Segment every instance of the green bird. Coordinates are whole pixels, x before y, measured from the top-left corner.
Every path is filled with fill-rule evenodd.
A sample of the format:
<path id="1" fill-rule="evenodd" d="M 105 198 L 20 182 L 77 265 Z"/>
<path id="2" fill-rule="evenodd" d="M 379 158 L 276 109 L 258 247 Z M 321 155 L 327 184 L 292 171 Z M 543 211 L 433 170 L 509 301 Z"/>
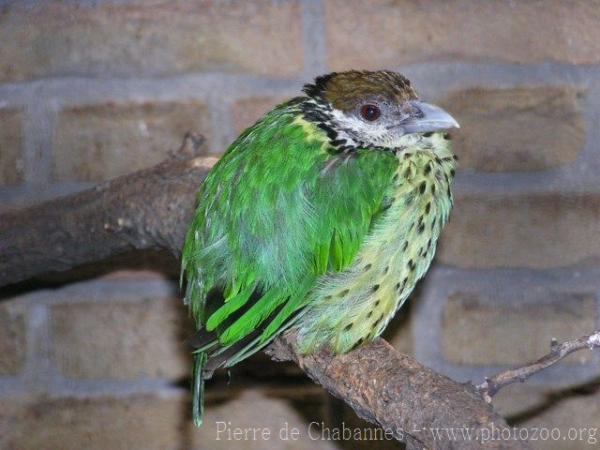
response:
<path id="1" fill-rule="evenodd" d="M 303 88 L 304 94 L 276 107 L 238 137 L 208 174 L 198 193 L 199 205 L 188 231 L 182 255 L 182 279 L 186 280 L 185 299 L 198 326 L 193 374 L 193 419 L 198 426 L 202 423 L 204 382 L 218 367 L 230 367 L 268 345 L 276 336 L 291 328 L 296 329 L 299 351 L 306 354 L 328 345 L 335 354 L 342 354 L 378 337 L 430 266 L 438 238 L 452 207 L 451 184 L 456 170 L 447 129 L 460 127 L 442 108 L 420 101 L 407 78 L 392 71 L 349 71 L 321 76 Z"/>

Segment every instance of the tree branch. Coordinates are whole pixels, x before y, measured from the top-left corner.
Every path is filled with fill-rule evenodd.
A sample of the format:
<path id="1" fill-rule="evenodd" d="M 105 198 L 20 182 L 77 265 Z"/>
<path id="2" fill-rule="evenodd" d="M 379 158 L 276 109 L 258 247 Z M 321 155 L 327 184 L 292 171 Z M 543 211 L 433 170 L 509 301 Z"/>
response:
<path id="1" fill-rule="evenodd" d="M 523 382 L 530 377 L 539 372 L 557 363 L 570 354 L 583 349 L 589 349 L 600 348 L 600 329 L 589 335 L 585 336 L 559 344 L 555 339 L 551 340 L 551 351 L 539 359 L 532 363 L 521 367 L 501 372 L 485 380 L 484 382 L 476 386 L 477 389 L 488 403 L 491 402 L 493 396 L 502 388 L 518 381 Z"/>
<path id="2" fill-rule="evenodd" d="M 327 351 L 304 356 L 297 353 L 294 333 L 290 333 L 275 341 L 267 351 L 275 360 L 290 360 L 296 362 L 308 376 L 351 407 L 360 417 L 389 431 L 399 440 L 406 442 L 409 449 L 519 449 L 529 448 L 523 442 L 498 440 L 485 442 L 477 440 L 461 440 L 461 430 L 473 433 L 481 432 L 484 436 L 493 429 L 500 431 L 508 427 L 490 406 L 485 408 L 485 403 L 470 383 L 460 384 L 424 366 L 411 357 L 399 353 L 382 338 L 344 355 L 334 356 Z M 445 433 L 454 433 L 459 439 L 452 442 Z"/>
<path id="3" fill-rule="evenodd" d="M 53 271 L 63 271 L 85 263 L 96 262 L 129 250 L 164 249 L 179 257 L 187 227 L 194 209 L 197 190 L 206 173 L 216 161 L 215 157 L 199 156 L 198 146 L 190 145 L 189 137 L 177 156 L 155 167 L 116 179 L 84 192 L 0 216 L 0 286 L 11 284 Z M 268 351 L 275 360 L 294 360 L 311 378 L 352 407 L 358 415 L 382 427 L 407 444 L 410 449 L 525 449 L 528 445 L 519 441 L 448 440 L 431 429 L 494 428 L 499 431 L 507 427 L 503 419 L 481 398 L 472 385 L 458 383 L 425 367 L 411 357 L 397 353 L 391 346 L 381 339 L 345 355 L 333 356 L 325 350 L 310 356 L 300 355 L 296 348 L 294 334 L 277 339 Z"/>
<path id="4" fill-rule="evenodd" d="M 189 133 L 178 153 L 159 165 L 101 184 L 95 188 L 70 196 L 54 200 L 22 210 L 13 211 L 0 215 L 0 286 L 19 282 L 46 273 L 71 269 L 85 263 L 95 262 L 132 250 L 166 249 L 179 258 L 185 231 L 195 207 L 195 194 L 205 175 L 218 158 L 203 156 L 198 137 Z"/>

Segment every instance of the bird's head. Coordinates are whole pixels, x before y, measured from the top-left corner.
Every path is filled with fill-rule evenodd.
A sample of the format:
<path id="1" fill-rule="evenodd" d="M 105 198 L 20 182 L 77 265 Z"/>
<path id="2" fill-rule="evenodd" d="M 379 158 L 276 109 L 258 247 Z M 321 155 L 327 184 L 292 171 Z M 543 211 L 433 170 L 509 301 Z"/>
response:
<path id="1" fill-rule="evenodd" d="M 443 109 L 419 100 L 408 79 L 397 73 L 389 71 L 349 71 L 319 76 L 313 84 L 306 84 L 303 90 L 309 98 L 304 107 L 304 117 L 308 120 L 314 122 L 325 131 L 333 146 L 343 150 L 355 147 L 368 148 L 395 149 L 411 145 L 429 133 L 460 127 L 455 119 Z"/>

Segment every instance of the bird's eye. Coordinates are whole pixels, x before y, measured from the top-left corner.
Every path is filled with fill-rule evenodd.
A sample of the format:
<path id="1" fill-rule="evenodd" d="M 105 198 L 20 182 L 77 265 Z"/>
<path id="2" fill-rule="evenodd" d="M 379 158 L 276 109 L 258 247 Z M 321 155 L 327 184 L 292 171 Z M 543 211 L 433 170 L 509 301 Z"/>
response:
<path id="1" fill-rule="evenodd" d="M 360 113 L 363 119 L 369 121 L 374 121 L 378 119 L 380 117 L 381 113 L 380 109 L 376 105 L 370 104 L 366 104 L 361 107 Z"/>

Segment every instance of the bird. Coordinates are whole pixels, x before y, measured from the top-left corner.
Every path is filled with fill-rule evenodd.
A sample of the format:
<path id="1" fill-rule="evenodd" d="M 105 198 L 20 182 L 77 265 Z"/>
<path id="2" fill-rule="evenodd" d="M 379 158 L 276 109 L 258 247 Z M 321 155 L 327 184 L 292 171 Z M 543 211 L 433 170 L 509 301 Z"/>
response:
<path id="1" fill-rule="evenodd" d="M 421 101 L 408 78 L 394 71 L 349 71 L 324 74 L 303 87 L 303 94 L 277 106 L 240 134 L 209 172 L 198 190 L 198 206 L 189 226 L 182 252 L 181 282 L 185 287 L 184 299 L 195 321 L 197 332 L 193 339 L 192 416 L 197 427 L 203 422 L 204 382 L 220 367 L 229 368 L 258 351 L 287 330 L 295 330 L 298 352 L 307 355 L 327 346 L 333 354 L 344 354 L 378 337 L 430 266 L 438 239 L 453 206 L 452 186 L 457 159 L 452 151 L 449 130 L 460 126 L 443 108 Z"/>

